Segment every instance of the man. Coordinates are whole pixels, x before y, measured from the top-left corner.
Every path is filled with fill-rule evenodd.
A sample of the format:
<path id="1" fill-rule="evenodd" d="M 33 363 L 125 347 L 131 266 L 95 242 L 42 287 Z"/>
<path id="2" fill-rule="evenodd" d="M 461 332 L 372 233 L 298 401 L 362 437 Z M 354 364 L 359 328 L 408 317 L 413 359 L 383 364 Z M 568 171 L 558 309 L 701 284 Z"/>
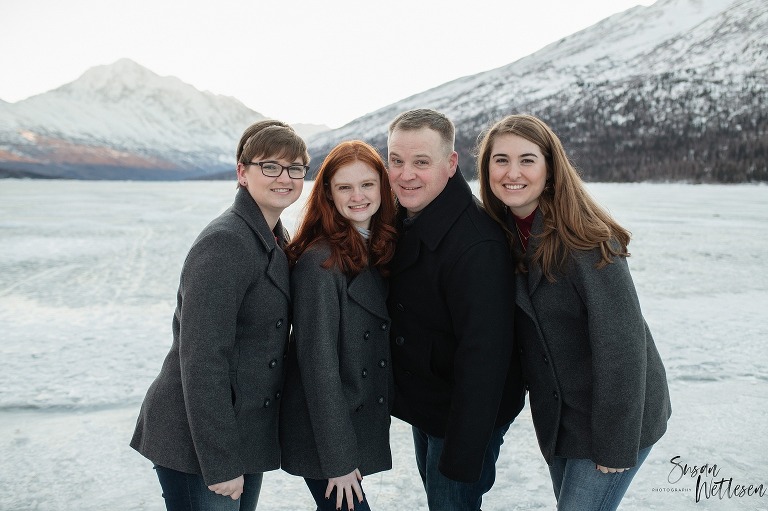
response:
<path id="1" fill-rule="evenodd" d="M 398 220 L 399 242 L 392 262 L 388 306 L 392 320 L 391 345 L 396 390 L 393 415 L 412 425 L 417 464 L 427 495 L 429 509 L 437 511 L 478 511 L 484 494 L 493 486 L 496 462 L 504 434 L 523 406 L 524 396 L 518 357 L 513 356 L 514 268 L 503 231 L 484 211 L 458 169 L 458 155 L 454 150 L 455 126 L 442 113 L 419 108 L 401 114 L 390 124 L 388 142 L 389 179 L 399 202 Z"/>

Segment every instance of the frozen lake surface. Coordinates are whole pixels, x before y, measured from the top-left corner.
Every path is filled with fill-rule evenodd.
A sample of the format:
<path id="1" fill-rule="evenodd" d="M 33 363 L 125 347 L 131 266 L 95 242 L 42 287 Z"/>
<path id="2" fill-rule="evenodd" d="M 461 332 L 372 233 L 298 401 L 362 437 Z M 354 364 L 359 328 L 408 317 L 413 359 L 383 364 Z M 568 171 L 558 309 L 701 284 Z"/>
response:
<path id="1" fill-rule="evenodd" d="M 139 406 L 170 345 L 172 316 L 181 263 L 198 232 L 234 200 L 234 182 L 161 183 L 0 180 L 0 489 L 0 510 L 153 510 L 165 509 L 151 464 L 128 446 Z M 768 489 L 768 349 L 768 186 L 653 184 L 590 184 L 590 191 L 633 233 L 630 264 L 644 312 L 668 371 L 673 410 L 668 430 L 637 475 L 621 510 L 768 509 L 768 496 L 739 495 L 735 485 L 763 485 Z M 527 407 L 506 435 L 498 466 L 497 482 L 484 501 L 484 511 L 555 509 L 547 470 L 536 443 Z M 367 477 L 363 483 L 374 509 L 428 509 L 414 464 L 409 426 L 395 419 L 392 429 L 394 470 Z M 309 494 L 301 480 L 276 470 L 265 475 L 259 510 L 314 509 Z M 698 487 L 690 468 L 717 464 L 714 474 L 703 476 Z M 301 203 L 283 213 L 284 224 L 293 233 Z M 712 481 L 725 481 L 711 496 Z"/>

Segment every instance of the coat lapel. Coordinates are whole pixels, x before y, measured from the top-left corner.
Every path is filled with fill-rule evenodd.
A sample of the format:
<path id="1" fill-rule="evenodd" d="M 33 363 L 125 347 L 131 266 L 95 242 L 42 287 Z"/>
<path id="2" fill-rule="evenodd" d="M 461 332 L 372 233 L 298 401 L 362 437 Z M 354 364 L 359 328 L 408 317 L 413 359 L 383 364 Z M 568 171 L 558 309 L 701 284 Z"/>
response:
<path id="1" fill-rule="evenodd" d="M 538 235 L 541 234 L 543 226 L 543 218 L 540 210 L 537 210 L 532 226 L 527 253 L 534 253 L 538 246 L 539 242 Z M 529 296 L 533 296 L 542 278 L 543 274 L 540 265 L 529 265 L 528 276 L 528 288 Z"/>
<path id="2" fill-rule="evenodd" d="M 537 288 L 542 278 L 542 271 L 538 265 L 532 266 L 527 263 L 528 269 L 527 273 L 516 272 L 516 286 L 515 299 L 516 303 L 533 321 L 537 323 L 537 318 L 533 306 L 531 297 Z M 530 254 L 537 249 L 538 241 L 535 235 L 541 232 L 543 222 L 539 210 L 534 219 L 528 247 L 526 254 Z M 511 212 L 507 211 L 505 221 L 507 225 L 507 229 L 514 233 L 516 228 L 514 218 Z M 519 240 L 515 237 L 515 250 L 518 254 L 522 249 L 522 247 Z"/>
<path id="3" fill-rule="evenodd" d="M 367 268 L 351 280 L 348 285 L 347 292 L 350 299 L 375 316 L 386 319 L 388 316 L 385 300 L 383 298 L 386 294 L 385 284 L 377 269 Z"/>
<path id="4" fill-rule="evenodd" d="M 399 237 L 397 243 L 396 251 L 390 264 L 390 270 L 394 276 L 416 263 L 420 252 L 421 240 L 417 232 L 412 228 L 405 230 L 401 228 Z"/>
<path id="5" fill-rule="evenodd" d="M 274 233 L 269 227 L 258 206 L 245 188 L 239 188 L 232 210 L 244 219 L 256 236 L 257 242 L 261 244 L 268 255 L 269 261 L 266 271 L 268 277 L 280 291 L 284 293 L 290 303 L 290 292 L 289 269 L 287 258 L 281 247 L 285 242 L 285 231 L 279 219 L 274 231 L 281 234 L 277 240 Z"/>

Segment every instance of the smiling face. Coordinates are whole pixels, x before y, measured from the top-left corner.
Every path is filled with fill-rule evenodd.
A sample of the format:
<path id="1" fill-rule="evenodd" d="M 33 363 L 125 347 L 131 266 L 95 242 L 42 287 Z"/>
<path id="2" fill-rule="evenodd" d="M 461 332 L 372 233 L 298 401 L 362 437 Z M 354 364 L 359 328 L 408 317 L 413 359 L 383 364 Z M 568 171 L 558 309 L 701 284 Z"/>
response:
<path id="1" fill-rule="evenodd" d="M 539 198 L 545 188 L 547 177 L 546 161 L 538 145 L 520 136 L 509 134 L 503 134 L 495 137 L 491 147 L 489 166 L 489 182 L 492 193 L 507 206 L 519 218 L 524 218 L 530 215 L 538 205 Z"/>
<path id="2" fill-rule="evenodd" d="M 239 163 L 237 169 L 239 185 L 245 187 L 262 212 L 270 228 L 274 228 L 283 210 L 295 202 L 300 196 L 303 189 L 303 179 L 291 179 L 285 169 L 278 177 L 268 177 L 264 175 L 260 166 Z M 290 161 L 273 156 L 264 157 L 254 157 L 251 162 L 275 162 L 287 167 L 292 164 L 303 165 L 303 160 Z"/>
<path id="3" fill-rule="evenodd" d="M 407 209 L 408 215 L 412 216 L 421 211 L 428 205 L 442 192 L 449 180 L 455 173 L 458 161 L 458 154 L 448 148 L 437 131 L 425 127 L 417 130 L 406 130 L 396 129 L 390 134 L 388 142 L 389 180 L 400 204 Z"/>
<path id="4" fill-rule="evenodd" d="M 341 167 L 334 173 L 329 185 L 333 204 L 340 215 L 348 220 L 355 226 L 366 230 L 370 228 L 371 218 L 378 210 L 381 204 L 381 186 L 379 174 L 368 165 L 358 160 Z"/>

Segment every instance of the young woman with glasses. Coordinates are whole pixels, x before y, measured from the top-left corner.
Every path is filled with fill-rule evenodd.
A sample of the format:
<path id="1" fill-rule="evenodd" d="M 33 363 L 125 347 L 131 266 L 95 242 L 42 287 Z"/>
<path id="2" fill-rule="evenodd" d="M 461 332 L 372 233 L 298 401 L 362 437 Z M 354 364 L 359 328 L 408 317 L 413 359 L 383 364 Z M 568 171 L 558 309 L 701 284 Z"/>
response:
<path id="1" fill-rule="evenodd" d="M 300 197 L 309 159 L 305 143 L 289 126 L 276 121 L 263 121 L 246 128 L 237 149 L 238 189 L 233 206 L 213 221 L 200 233 L 183 263 L 173 323 L 173 342 L 159 375 L 150 386 L 140 412 L 131 446 L 154 463 L 168 511 L 255 510 L 259 496 L 263 472 L 279 468 L 278 413 L 284 378 L 283 365 L 288 344 L 290 295 L 289 264 L 283 249 L 288 239 L 279 217 L 282 211 Z"/>

